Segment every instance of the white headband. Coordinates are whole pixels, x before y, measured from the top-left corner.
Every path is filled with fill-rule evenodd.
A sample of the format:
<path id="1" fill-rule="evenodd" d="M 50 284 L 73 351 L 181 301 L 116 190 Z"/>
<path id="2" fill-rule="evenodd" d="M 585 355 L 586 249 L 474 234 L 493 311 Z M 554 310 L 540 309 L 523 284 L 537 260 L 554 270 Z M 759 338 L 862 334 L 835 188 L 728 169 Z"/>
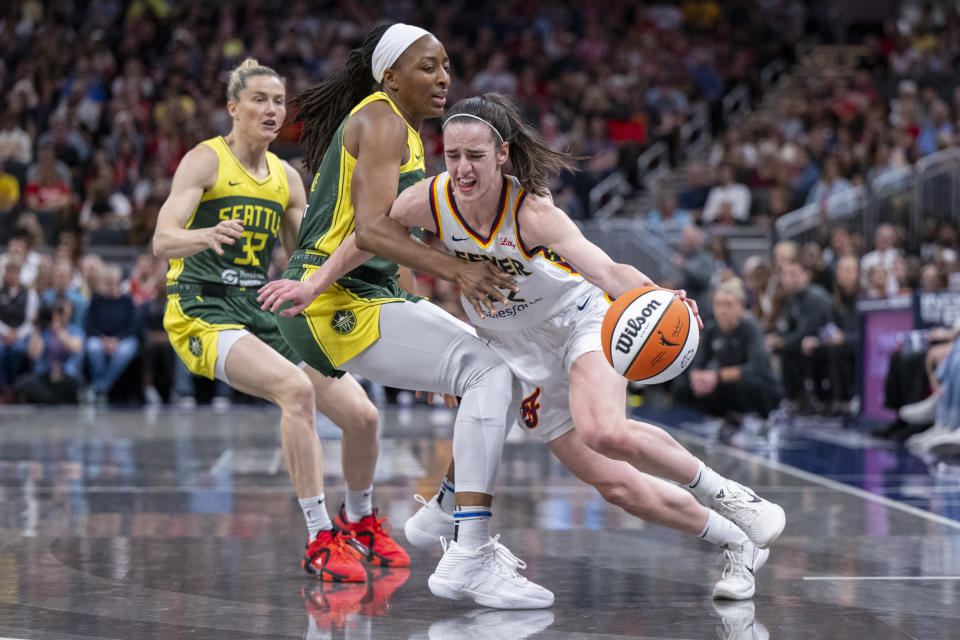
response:
<path id="1" fill-rule="evenodd" d="M 494 125 L 484 119 L 472 114 L 464 113 L 457 113 L 448 117 L 441 128 L 444 130 L 449 121 L 457 117 L 466 117 L 475 119 L 489 126 L 497 136 L 501 144 L 503 144 L 504 140 L 502 136 Z"/>
<path id="2" fill-rule="evenodd" d="M 380 84 L 386 69 L 390 68 L 408 47 L 421 37 L 432 34 L 422 28 L 401 23 L 396 23 L 389 27 L 384 33 L 378 42 L 373 53 L 371 62 L 373 78 Z"/>

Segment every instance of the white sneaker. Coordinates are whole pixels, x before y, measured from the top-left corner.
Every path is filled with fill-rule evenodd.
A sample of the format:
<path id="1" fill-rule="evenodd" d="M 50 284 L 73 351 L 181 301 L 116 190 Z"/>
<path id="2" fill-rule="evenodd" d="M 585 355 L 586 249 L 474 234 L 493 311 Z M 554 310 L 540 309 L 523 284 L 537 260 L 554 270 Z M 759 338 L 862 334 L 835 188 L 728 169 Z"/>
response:
<path id="1" fill-rule="evenodd" d="M 549 610 L 506 611 L 484 609 L 469 612 L 459 617 L 435 622 L 429 628 L 427 637 L 431 640 L 448 640 L 452 638 L 467 640 L 523 640 L 536 633 L 542 631 L 554 623 L 554 613 Z"/>
<path id="2" fill-rule="evenodd" d="M 188 410 L 192 410 L 196 408 L 196 400 L 194 396 L 182 396 L 177 399 L 176 403 L 177 409 Z"/>
<path id="3" fill-rule="evenodd" d="M 232 406 L 232 401 L 229 397 L 223 396 L 214 396 L 211 401 L 211 406 L 213 411 L 218 412 L 224 412 Z"/>
<path id="4" fill-rule="evenodd" d="M 144 401 L 147 406 L 160 406 L 163 402 L 162 397 L 154 386 L 150 385 L 143 388 Z"/>
<path id="5" fill-rule="evenodd" d="M 753 597 L 755 591 L 756 573 L 765 563 L 769 555 L 769 549 L 760 549 L 750 540 L 737 547 L 725 547 L 718 559 L 718 564 L 723 566 L 721 580 L 716 583 L 713 593 L 713 599 L 745 600 Z"/>
<path id="6" fill-rule="evenodd" d="M 454 531 L 454 516 L 442 510 L 435 495 L 429 502 L 420 495 L 416 493 L 413 498 L 423 506 L 404 523 L 404 533 L 409 543 L 421 549 L 428 550 L 435 550 L 440 544 L 442 538 L 452 539 Z"/>
<path id="7" fill-rule="evenodd" d="M 763 624 L 755 621 L 755 606 L 752 601 L 740 602 L 734 602 L 714 601 L 714 609 L 721 618 L 721 624 L 716 627 L 717 637 L 721 640 L 770 640 L 769 632 Z"/>
<path id="8" fill-rule="evenodd" d="M 902 406 L 897 413 L 902 421 L 912 425 L 916 425 L 933 424 L 935 418 L 936 406 L 942 393 L 940 388 L 925 399 L 918 402 Z"/>
<path id="9" fill-rule="evenodd" d="M 765 549 L 778 538 L 784 529 L 786 521 L 784 510 L 778 505 L 760 498 L 751 490 L 733 481 L 728 480 L 726 485 L 719 490 L 717 494 L 710 496 L 708 506 L 740 527 L 757 546 Z"/>
<path id="10" fill-rule="evenodd" d="M 925 453 L 930 449 L 932 444 L 952 431 L 940 425 L 935 425 L 926 430 L 909 437 L 904 443 L 906 448 L 913 454 L 918 455 Z"/>
<path id="11" fill-rule="evenodd" d="M 435 571 L 428 579 L 428 585 L 434 596 L 454 600 L 471 599 L 479 605 L 499 609 L 533 609 L 549 607 L 555 602 L 553 593 L 518 574 L 516 570 L 526 568 L 526 563 L 515 556 L 503 545 L 499 543 L 499 534 L 487 543 L 475 549 L 468 548 L 453 541 L 442 540 L 444 554 Z"/>

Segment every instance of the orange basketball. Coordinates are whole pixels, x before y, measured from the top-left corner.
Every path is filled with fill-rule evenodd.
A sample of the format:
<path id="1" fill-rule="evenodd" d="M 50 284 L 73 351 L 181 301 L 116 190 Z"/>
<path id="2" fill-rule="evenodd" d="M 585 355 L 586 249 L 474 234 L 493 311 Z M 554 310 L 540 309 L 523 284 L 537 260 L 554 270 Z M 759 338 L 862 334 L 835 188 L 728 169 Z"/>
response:
<path id="1" fill-rule="evenodd" d="M 642 287 L 630 291 L 617 298 L 606 312 L 602 326 L 602 345 L 606 358 L 617 372 L 631 380 L 649 384 L 661 383 L 672 379 L 684 371 L 692 361 L 698 347 L 700 334 L 693 311 L 674 292 L 658 287 Z"/>

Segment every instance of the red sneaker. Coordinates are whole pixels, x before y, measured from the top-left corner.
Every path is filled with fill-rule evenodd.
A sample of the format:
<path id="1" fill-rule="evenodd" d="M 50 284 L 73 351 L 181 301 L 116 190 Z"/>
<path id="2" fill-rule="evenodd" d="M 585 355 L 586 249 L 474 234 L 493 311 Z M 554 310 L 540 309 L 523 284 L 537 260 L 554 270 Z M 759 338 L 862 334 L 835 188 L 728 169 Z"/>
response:
<path id="1" fill-rule="evenodd" d="M 377 518 L 377 509 L 357 522 L 349 522 L 346 517 L 344 504 L 342 505 L 334 520 L 334 527 L 355 536 L 353 542 L 360 543 L 358 547 L 365 551 L 367 561 L 374 565 L 385 567 L 409 567 L 409 554 L 388 535 L 389 525 L 384 529 L 387 518 Z"/>
<path id="2" fill-rule="evenodd" d="M 366 572 L 362 559 L 362 554 L 350 541 L 354 536 L 335 529 L 331 531 L 322 530 L 318 533 L 316 538 L 308 544 L 302 563 L 302 568 L 309 574 L 314 575 L 320 580 L 327 582 L 364 582 L 366 578 Z"/>
<path id="3" fill-rule="evenodd" d="M 362 601 L 365 596 L 367 585 L 355 583 L 350 584 L 334 585 L 327 583 L 316 583 L 311 586 L 305 586 L 301 588 L 310 627 L 318 631 L 330 631 L 336 629 L 344 629 L 350 622 L 350 617 L 362 610 Z"/>

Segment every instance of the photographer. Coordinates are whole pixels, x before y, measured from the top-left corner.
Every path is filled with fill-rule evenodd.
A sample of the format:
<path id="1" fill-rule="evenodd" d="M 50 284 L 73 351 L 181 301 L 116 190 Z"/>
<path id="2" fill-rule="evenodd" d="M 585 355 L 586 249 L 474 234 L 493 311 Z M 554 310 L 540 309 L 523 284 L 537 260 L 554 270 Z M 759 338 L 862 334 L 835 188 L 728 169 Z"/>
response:
<path id="1" fill-rule="evenodd" d="M 53 305 L 40 308 L 36 322 L 36 329 L 31 336 L 27 353 L 32 363 L 32 372 L 19 377 L 15 385 L 17 393 L 23 401 L 30 403 L 59 404 L 76 403 L 79 383 L 79 371 L 83 346 L 83 331 L 70 323 L 72 308 L 69 300 L 62 300 Z"/>

